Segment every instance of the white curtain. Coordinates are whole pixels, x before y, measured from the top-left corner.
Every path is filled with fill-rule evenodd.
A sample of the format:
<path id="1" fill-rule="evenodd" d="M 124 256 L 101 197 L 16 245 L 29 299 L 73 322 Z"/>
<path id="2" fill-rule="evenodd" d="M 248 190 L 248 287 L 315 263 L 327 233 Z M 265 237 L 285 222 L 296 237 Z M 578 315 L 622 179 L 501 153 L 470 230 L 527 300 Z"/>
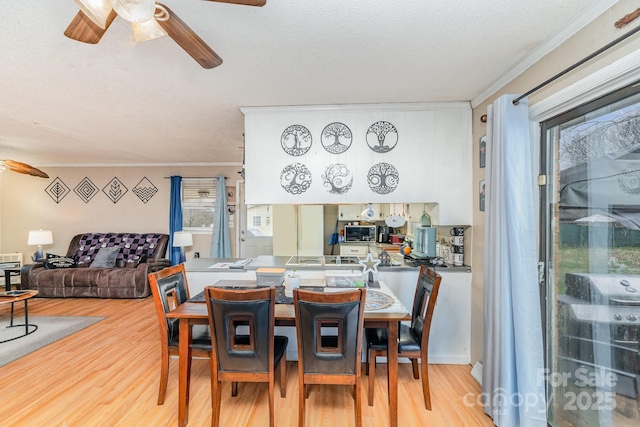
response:
<path id="1" fill-rule="evenodd" d="M 535 426 L 546 427 L 546 405 L 544 383 L 542 379 L 544 353 L 542 337 L 540 302 L 537 274 L 536 174 L 534 144 L 530 135 L 527 99 L 522 99 L 517 107 L 511 104 L 516 95 L 503 95 L 488 108 L 484 263 L 484 343 L 482 387 L 486 413 L 493 418 L 494 424 L 501 427 L 524 427 Z"/>
<path id="2" fill-rule="evenodd" d="M 211 253 L 210 258 L 231 258 L 231 245 L 229 225 L 229 220 L 228 207 L 226 199 L 226 184 L 224 175 L 216 176 L 216 201 L 214 207 L 214 219 L 212 237 Z"/>

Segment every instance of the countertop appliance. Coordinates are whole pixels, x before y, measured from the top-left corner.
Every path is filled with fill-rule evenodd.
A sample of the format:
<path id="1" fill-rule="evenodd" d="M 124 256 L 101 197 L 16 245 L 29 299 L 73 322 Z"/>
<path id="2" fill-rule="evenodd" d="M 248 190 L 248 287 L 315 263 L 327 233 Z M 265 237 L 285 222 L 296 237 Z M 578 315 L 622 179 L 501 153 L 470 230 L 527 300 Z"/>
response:
<path id="1" fill-rule="evenodd" d="M 412 253 L 419 257 L 436 257 L 436 227 L 428 227 L 415 224 L 413 228 L 414 242 Z"/>
<path id="2" fill-rule="evenodd" d="M 389 239 L 390 231 L 390 227 L 389 227 L 385 225 L 379 227 L 378 236 L 378 242 L 381 243 L 390 243 Z"/>
<path id="3" fill-rule="evenodd" d="M 377 234 L 375 225 L 345 225 L 344 230 L 345 242 L 375 242 Z"/>

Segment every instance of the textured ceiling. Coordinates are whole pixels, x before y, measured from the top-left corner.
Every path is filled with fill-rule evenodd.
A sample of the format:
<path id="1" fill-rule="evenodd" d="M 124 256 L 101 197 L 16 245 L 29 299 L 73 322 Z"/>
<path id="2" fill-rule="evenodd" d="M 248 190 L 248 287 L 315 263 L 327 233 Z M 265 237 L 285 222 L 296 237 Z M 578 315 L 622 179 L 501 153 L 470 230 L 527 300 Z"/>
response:
<path id="1" fill-rule="evenodd" d="M 269 0 L 263 8 L 193 0 L 163 0 L 225 60 L 220 67 L 204 70 L 168 37 L 137 44 L 132 41 L 130 24 L 118 17 L 97 46 L 66 39 L 63 33 L 78 9 L 72 0 L 0 0 L 0 159 L 8 158 L 37 165 L 90 164 L 133 164 L 241 162 L 243 118 L 238 106 L 295 105 L 444 101 L 471 101 L 534 49 L 565 26 L 595 0 L 539 0 L 525 3 L 520 0 Z"/>

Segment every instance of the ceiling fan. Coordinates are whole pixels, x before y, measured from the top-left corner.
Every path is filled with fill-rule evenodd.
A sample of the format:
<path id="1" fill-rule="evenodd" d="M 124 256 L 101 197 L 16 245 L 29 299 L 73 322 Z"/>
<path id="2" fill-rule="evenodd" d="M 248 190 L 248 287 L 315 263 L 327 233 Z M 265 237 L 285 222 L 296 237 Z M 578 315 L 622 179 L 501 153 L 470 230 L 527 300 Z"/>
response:
<path id="1" fill-rule="evenodd" d="M 31 175 L 36 177 L 49 178 L 47 174 L 40 170 L 27 164 L 6 159 L 7 160 L 0 160 L 0 171 L 6 169 L 23 174 Z"/>
<path id="2" fill-rule="evenodd" d="M 153 0 L 73 0 L 81 8 L 63 34 L 69 38 L 86 43 L 97 44 L 115 18 L 119 16 L 132 23 L 134 41 L 141 42 L 168 35 L 204 68 L 211 69 L 223 63 L 222 59 L 188 26 L 170 9 L 162 3 L 158 3 Z M 262 6 L 266 4 L 266 0 L 205 0 L 253 6 Z"/>

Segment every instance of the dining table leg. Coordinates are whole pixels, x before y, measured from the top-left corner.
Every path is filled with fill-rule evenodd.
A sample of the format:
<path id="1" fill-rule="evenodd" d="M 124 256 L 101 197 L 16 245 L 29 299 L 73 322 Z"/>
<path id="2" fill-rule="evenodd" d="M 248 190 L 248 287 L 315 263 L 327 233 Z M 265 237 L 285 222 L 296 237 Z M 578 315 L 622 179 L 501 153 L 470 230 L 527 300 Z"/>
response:
<path id="1" fill-rule="evenodd" d="M 179 394 L 178 423 L 180 427 L 187 427 L 188 419 L 190 382 L 191 348 L 190 344 L 191 340 L 191 327 L 188 318 L 180 318 L 179 325 Z"/>
<path id="2" fill-rule="evenodd" d="M 390 321 L 388 327 L 387 363 L 388 379 L 388 387 L 389 407 L 390 423 L 391 427 L 397 427 L 398 423 L 398 346 L 399 322 L 395 321 Z"/>

